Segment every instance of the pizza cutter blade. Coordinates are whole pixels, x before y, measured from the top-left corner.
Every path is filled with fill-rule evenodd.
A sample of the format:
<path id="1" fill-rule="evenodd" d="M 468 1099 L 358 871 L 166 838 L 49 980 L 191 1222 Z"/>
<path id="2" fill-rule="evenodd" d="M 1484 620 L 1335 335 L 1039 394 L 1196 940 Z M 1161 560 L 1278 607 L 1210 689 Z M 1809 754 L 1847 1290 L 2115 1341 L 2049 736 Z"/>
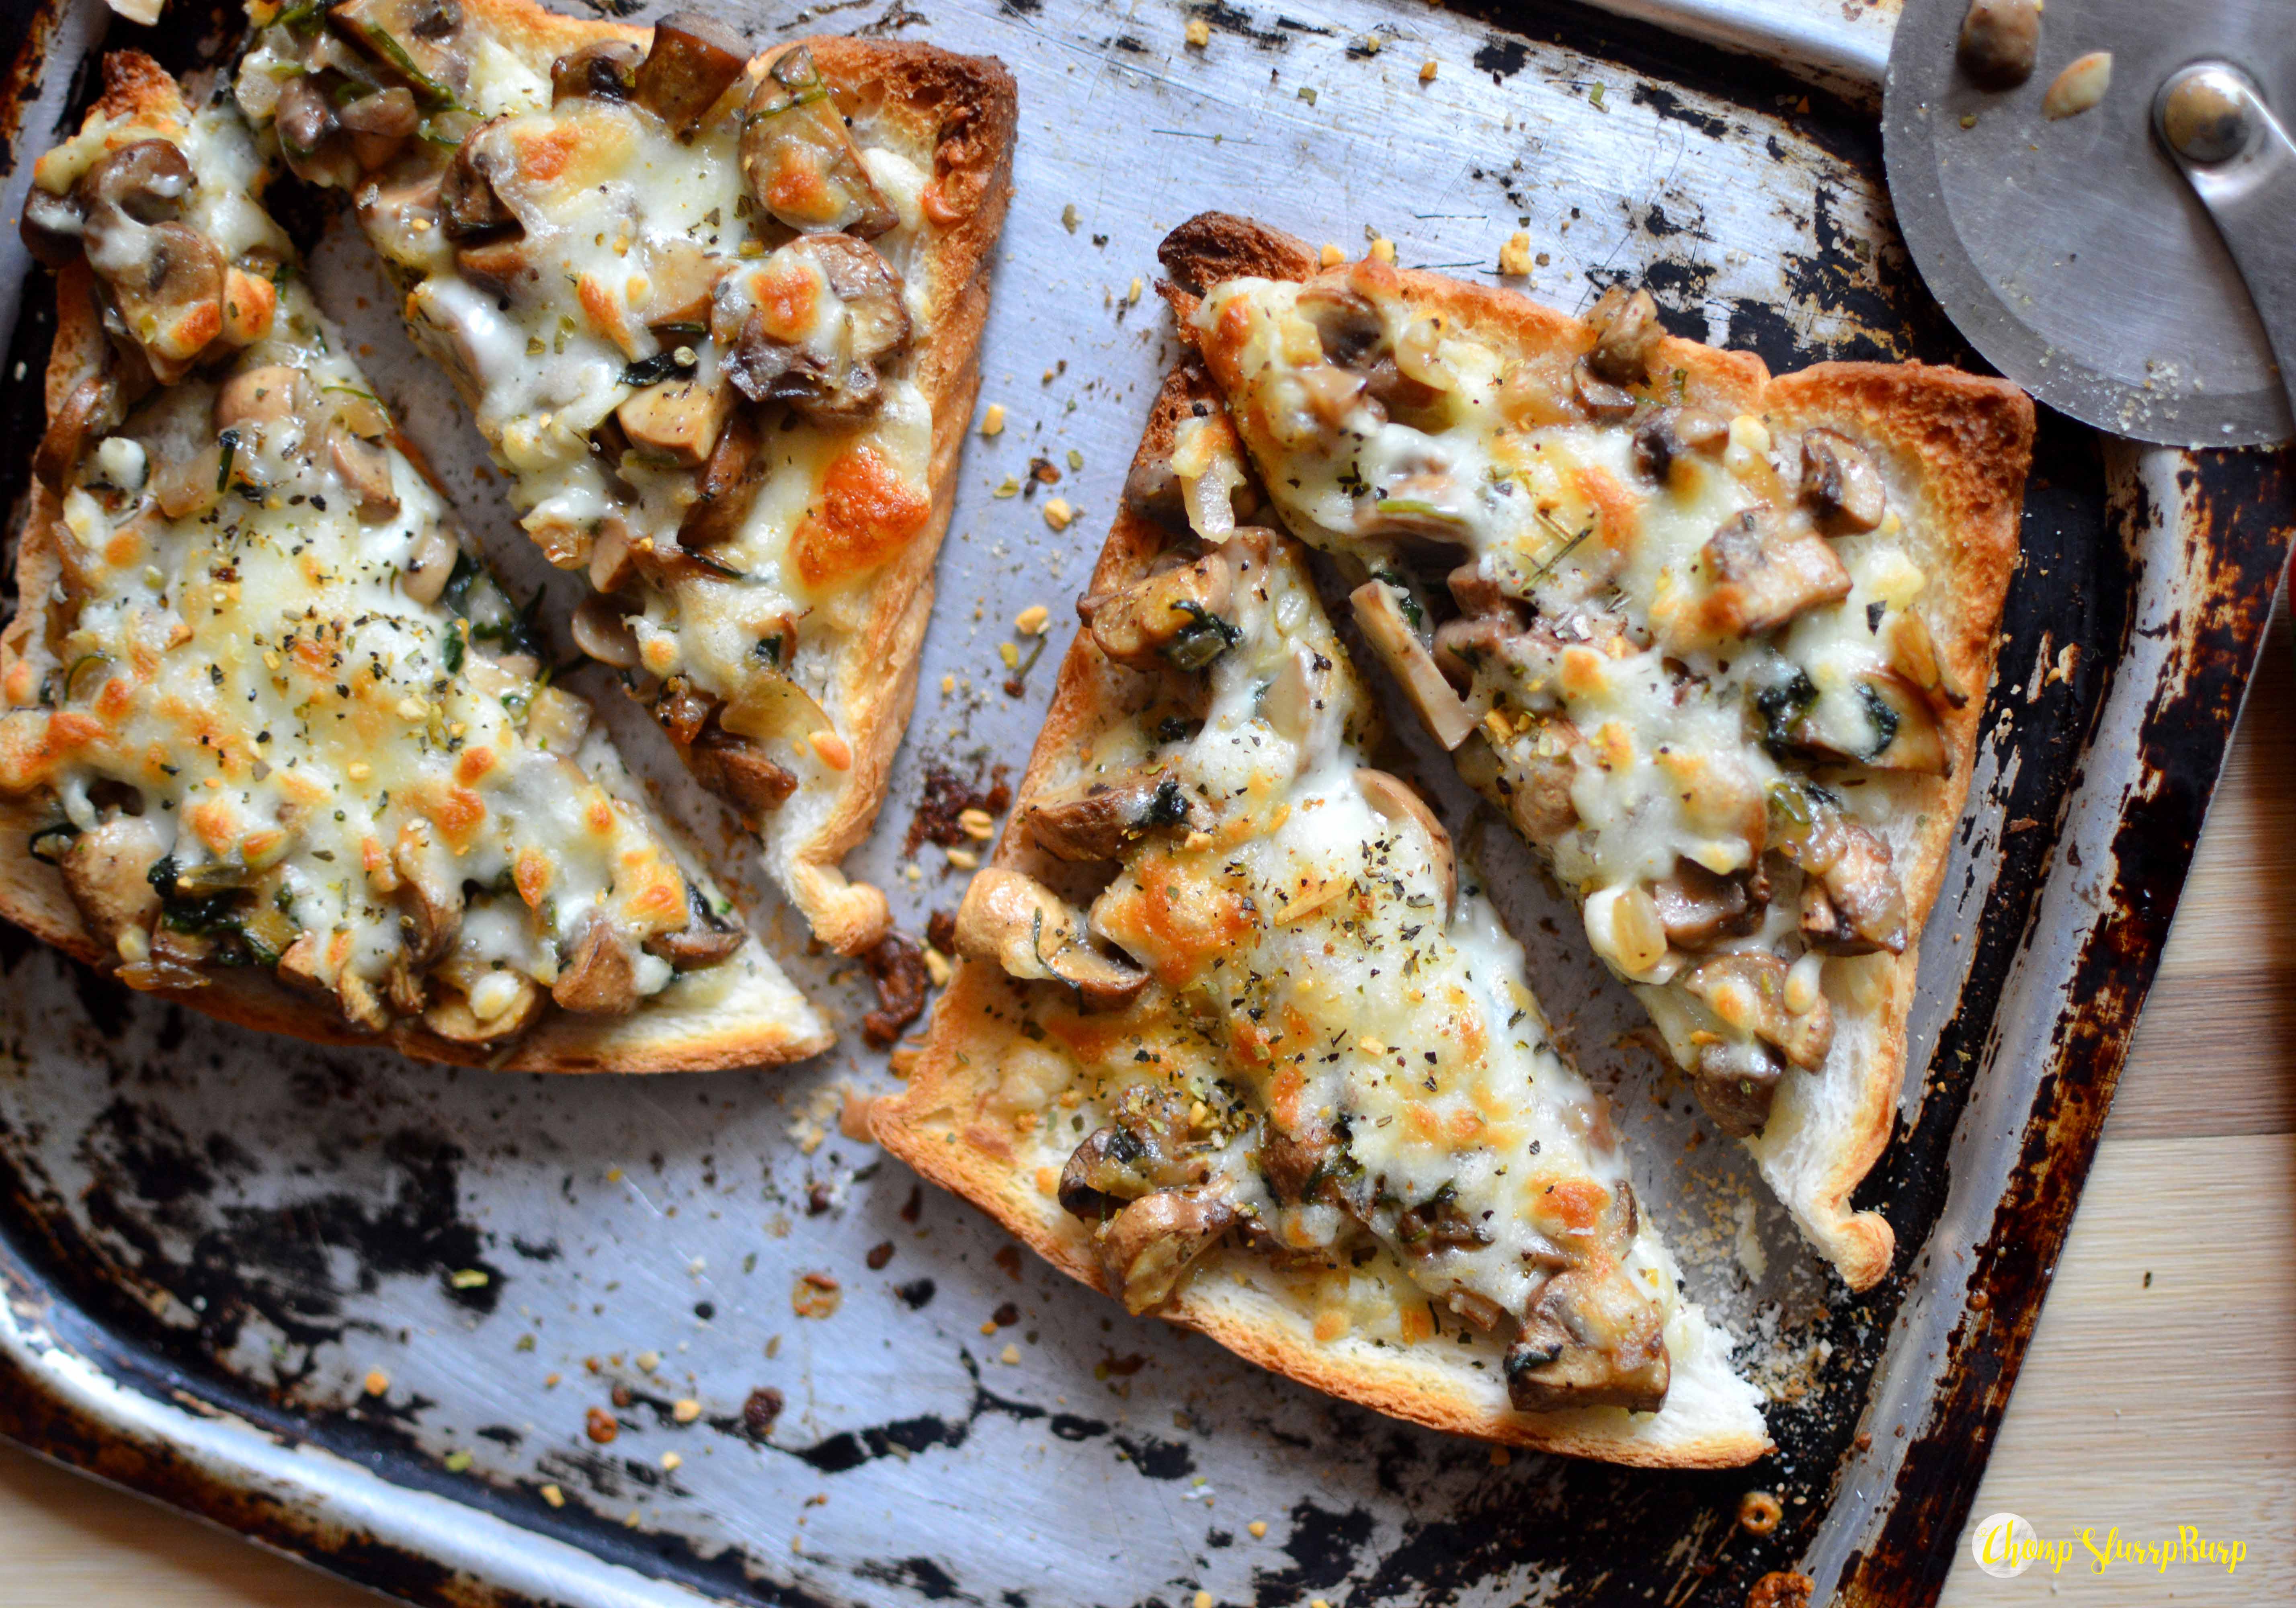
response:
<path id="1" fill-rule="evenodd" d="M 1969 0 L 1907 0 L 1892 44 L 1882 121 L 1888 177 L 1904 236 L 1931 292 L 1973 347 L 2048 406 L 2110 433 L 2166 445 L 2219 447 L 2277 443 L 2296 438 L 2296 39 L 2287 0 L 2055 0 L 2042 12 L 2036 70 L 2020 86 L 1982 88 L 1957 62 L 1956 47 Z M 2051 120 L 2042 108 L 2052 82 L 2076 59 L 2111 52 L 2110 84 L 2090 109 Z"/>

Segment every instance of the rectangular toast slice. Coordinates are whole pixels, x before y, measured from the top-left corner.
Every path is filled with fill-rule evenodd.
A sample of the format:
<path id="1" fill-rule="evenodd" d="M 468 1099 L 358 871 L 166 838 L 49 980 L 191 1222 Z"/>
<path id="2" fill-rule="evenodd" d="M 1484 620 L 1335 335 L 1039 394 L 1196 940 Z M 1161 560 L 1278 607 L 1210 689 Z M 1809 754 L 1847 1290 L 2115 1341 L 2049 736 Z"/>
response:
<path id="1" fill-rule="evenodd" d="M 1358 623 L 1466 778 L 1502 810 L 1581 906 L 1593 950 L 1634 989 L 1719 1128 L 1742 1139 L 1808 1239 L 1859 1290 L 1882 1276 L 1894 1251 L 1888 1222 L 1848 1202 L 1886 1144 L 1903 1070 L 1920 939 L 1965 800 L 2031 452 L 2032 403 L 2010 383 L 1922 365 L 1826 364 L 1774 378 L 1759 359 L 1667 335 L 1647 293 L 1615 290 L 1582 322 L 1510 292 L 1366 260 L 1324 269 L 1306 244 L 1250 221 L 1209 213 L 1178 227 L 1161 249 L 1183 335 L 1203 355 L 1285 527 L 1349 571 Z"/>
<path id="2" fill-rule="evenodd" d="M 1000 63 L 908 41 L 820 37 L 778 44 L 758 56 L 721 22 L 685 12 L 652 29 L 558 15 L 524 0 L 352 0 L 287 9 L 259 0 L 235 93 L 299 176 L 349 193 L 361 226 L 406 292 L 404 316 L 416 340 L 458 383 L 537 544 L 557 567 L 584 570 L 596 593 L 574 622 L 583 650 L 621 669 L 700 780 L 759 833 L 768 871 L 824 940 L 846 954 L 867 950 L 886 930 L 885 898 L 837 868 L 873 821 L 908 713 L 961 441 L 973 406 L 992 252 L 1008 201 L 1016 114 L 1013 82 Z"/>
<path id="3" fill-rule="evenodd" d="M 1116 517 L 1004 839 L 966 893 L 955 939 L 961 956 L 905 1091 L 873 1106 L 877 1138 L 926 1177 L 967 1197 L 1067 1274 L 1323 1391 L 1439 1429 L 1574 1455 L 1653 1466 L 1734 1466 L 1768 1448 L 1758 1397 L 1729 1367 L 1730 1340 L 1680 1292 L 1670 1258 L 1636 1201 L 1608 1109 L 1554 1046 L 1522 974 L 1523 956 L 1411 786 L 1371 765 L 1381 719 L 1313 591 L 1298 544 L 1233 518 L 1259 497 L 1208 378 L 1191 366 L 1172 374 L 1155 404 L 1132 484 L 1169 488 L 1176 464 L 1229 488 L 1218 531 L 1192 530 L 1169 498 L 1128 502 Z"/>
<path id="4" fill-rule="evenodd" d="M 0 913 L 84 962 L 223 1019 L 327 1043 L 387 1043 L 415 1057 L 527 1071 L 692 1071 L 792 1060 L 828 1047 L 829 1030 L 652 812 L 586 702 L 548 684 L 534 628 L 450 524 L 445 501 L 398 446 L 390 420 L 303 286 L 291 245 L 258 203 L 266 167 L 227 97 L 195 107 L 150 58 L 122 52 L 105 60 L 105 92 L 78 135 L 39 160 L 26 237 L 60 273 L 58 330 L 45 379 L 50 416 L 16 563 L 20 608 L 0 638 Z"/>

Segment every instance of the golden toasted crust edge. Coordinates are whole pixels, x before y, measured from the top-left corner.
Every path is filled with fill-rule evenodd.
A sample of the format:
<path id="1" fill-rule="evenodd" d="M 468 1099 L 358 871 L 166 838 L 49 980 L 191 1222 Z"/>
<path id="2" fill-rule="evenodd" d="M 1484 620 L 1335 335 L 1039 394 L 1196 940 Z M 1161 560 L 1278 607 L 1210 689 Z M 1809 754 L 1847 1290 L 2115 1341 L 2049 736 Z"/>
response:
<path id="1" fill-rule="evenodd" d="M 593 1021 L 556 1011 L 519 1041 L 507 1058 L 401 1022 L 386 1037 L 361 1033 L 319 999 L 295 992 L 266 973 L 249 969 L 215 972 L 206 987 L 168 992 L 167 997 L 226 1021 L 324 1044 L 392 1047 L 415 1059 L 509 1071 L 547 1072 L 656 1072 L 710 1071 L 792 1062 L 822 1052 L 834 1041 L 830 1034 L 800 1035 L 782 1021 L 749 1021 L 733 1011 L 706 1030 L 664 1030 L 645 1021 L 643 1010 L 627 1018 Z M 0 804 L 0 915 L 81 963 L 109 972 L 119 962 L 88 934 L 57 870 L 29 853 L 29 833 L 37 824 L 22 805 Z M 36 480 L 19 536 L 16 568 L 19 609 L 0 634 L 0 679 L 24 655 L 27 641 L 46 615 L 24 601 L 47 597 L 58 577 L 59 500 Z M 75 261 L 57 276 L 57 328 L 43 382 L 49 411 L 53 414 L 79 380 L 100 368 L 105 341 L 86 265 Z M 139 53 L 120 52 L 104 62 L 106 90 L 91 116 L 178 116 L 184 108 L 176 84 L 155 62 Z"/>
<path id="2" fill-rule="evenodd" d="M 1946 578 L 1950 602 L 1938 648 L 1972 698 L 1941 723 L 1954 765 L 1949 777 L 1925 780 L 1916 857 L 1901 869 L 1909 915 L 1909 945 L 1893 969 L 1889 995 L 1875 1013 L 1873 1051 L 1844 1070 L 1854 1089 L 1854 1128 L 1834 1152 L 1815 1194 L 1796 1203 L 1803 1230 L 1855 1291 L 1868 1288 L 1886 1275 L 1894 1255 L 1894 1231 L 1878 1211 L 1852 1212 L 1848 1200 L 1887 1145 L 1906 1057 L 1906 1029 L 1916 983 L 1919 939 L 1941 884 L 1946 859 L 1966 797 L 2008 578 L 2016 560 L 2021 499 L 2035 426 L 2031 398 L 2007 381 L 1922 364 L 1824 363 L 1775 379 L 1759 357 L 1669 336 L 1660 348 L 1664 361 L 1685 371 L 1695 401 L 1729 399 L 1744 409 L 1794 421 L 1853 422 L 1857 432 L 1915 466 L 1926 505 L 1919 527 L 1956 533 L 1956 543 L 1925 554 L 1931 573 Z M 1250 219 L 1208 212 L 1178 226 L 1158 250 L 1183 340 L 1199 344 L 1190 317 L 1202 291 L 1226 278 L 1257 276 L 1302 281 L 1349 269 L 1323 270 L 1306 243 Z M 1391 270 L 1401 291 L 1478 329 L 1496 329 L 1523 345 L 1560 344 L 1583 351 L 1595 340 L 1592 326 L 1514 292 L 1414 270 Z"/>
<path id="3" fill-rule="evenodd" d="M 989 1014 L 1017 989 L 993 964 L 959 960 L 906 1090 L 873 1103 L 870 1124 L 879 1142 L 925 1177 L 972 1202 L 1054 1266 L 1089 1287 L 1108 1293 L 1087 1229 L 1046 1197 L 988 1140 L 968 1116 L 996 1079 L 992 1046 L 1010 1037 L 992 1023 Z M 1210 1337 L 1249 1361 L 1329 1395 L 1443 1432 L 1595 1459 L 1652 1467 L 1727 1467 L 1751 1463 L 1770 1448 L 1761 1433 L 1713 1432 L 1675 1443 L 1628 1437 L 1623 1415 L 1592 1413 L 1538 1416 L 1490 1411 L 1469 1399 L 1440 1368 L 1402 1355 L 1377 1359 L 1338 1356 L 1269 1315 L 1234 1310 L 1192 1285 L 1158 1316 Z M 1063 660 L 1048 714 L 1016 794 L 1012 823 L 1081 741 L 1124 714 L 1121 699 L 1132 674 L 1109 663 L 1086 632 L 1078 631 Z M 1120 508 L 1092 575 L 1092 591 L 1110 590 L 1142 573 L 1172 538 L 1151 520 Z M 1139 455 L 1142 462 L 1169 456 L 1176 428 L 1194 403 L 1220 406 L 1210 379 L 1189 364 L 1172 372 L 1157 398 Z M 991 859 L 996 866 L 1049 874 L 1055 865 L 1009 825 Z"/>
<path id="4" fill-rule="evenodd" d="M 884 800 L 891 762 L 914 707 L 920 646 L 932 602 L 934 565 L 952 515 L 958 458 L 980 387 L 978 346 L 987 315 L 993 254 L 1009 206 L 1017 125 L 1017 87 L 1008 70 L 996 58 L 961 55 L 922 42 L 829 37 L 756 41 L 762 54 L 805 44 L 832 83 L 882 85 L 886 103 L 931 127 L 936 174 L 945 201 L 963 216 L 939 231 L 930 251 L 938 300 L 930 340 L 917 355 L 915 374 L 933 409 L 930 517 L 897 557 L 865 582 L 873 594 L 864 626 L 848 638 L 835 668 L 853 760 L 826 819 L 787 852 L 787 881 L 792 899 L 821 940 L 845 955 L 866 951 L 888 931 L 890 911 L 881 890 L 846 879 L 838 864 L 868 833 Z M 586 44 L 610 38 L 650 42 L 652 28 L 562 15 L 529 0 L 467 0 L 489 30 L 543 63 Z"/>

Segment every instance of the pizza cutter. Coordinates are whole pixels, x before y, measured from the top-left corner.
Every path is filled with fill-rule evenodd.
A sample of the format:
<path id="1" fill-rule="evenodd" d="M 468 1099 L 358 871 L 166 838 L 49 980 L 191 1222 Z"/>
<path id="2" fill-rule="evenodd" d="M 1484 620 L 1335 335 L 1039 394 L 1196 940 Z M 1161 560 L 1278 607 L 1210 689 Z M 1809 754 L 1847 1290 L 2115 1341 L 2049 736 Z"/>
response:
<path id="1" fill-rule="evenodd" d="M 1889 57 L 1883 120 L 1887 174 L 1904 237 L 1931 292 L 1969 341 L 2007 376 L 2059 411 L 2108 433 L 2178 447 L 2240 447 L 2296 439 L 2296 30 L 2289 0 L 2047 0 L 2030 77 L 2000 88 L 1980 83 L 1957 47 L 1971 0 L 1906 0 Z M 2088 63 L 2060 85 L 2066 70 L 2094 53 L 2110 53 L 2109 67 Z"/>

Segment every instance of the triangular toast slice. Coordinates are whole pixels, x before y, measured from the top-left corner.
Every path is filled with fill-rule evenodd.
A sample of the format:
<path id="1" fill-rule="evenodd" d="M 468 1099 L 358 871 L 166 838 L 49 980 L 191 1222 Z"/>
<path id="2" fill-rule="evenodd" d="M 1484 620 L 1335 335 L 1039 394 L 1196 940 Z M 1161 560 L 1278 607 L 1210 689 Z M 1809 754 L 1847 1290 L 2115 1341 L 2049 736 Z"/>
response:
<path id="1" fill-rule="evenodd" d="M 992 249 L 1007 204 L 1015 120 L 1014 86 L 1001 64 L 911 42 L 825 37 L 781 43 L 758 57 L 721 22 L 681 12 L 652 29 L 558 15 L 522 0 L 348 0 L 287 6 L 255 0 L 256 33 L 236 78 L 236 95 L 301 177 L 348 192 L 364 230 L 405 289 L 407 325 L 468 400 L 532 537 L 558 567 L 586 570 L 597 595 L 575 619 L 579 645 L 623 671 L 702 782 L 759 830 L 768 870 L 825 941 L 849 954 L 875 943 L 888 918 L 880 891 L 847 882 L 837 864 L 873 823 L 908 711 L 959 450 L 975 397 Z"/>
<path id="2" fill-rule="evenodd" d="M 1357 620 L 1468 780 L 1499 806 L 1580 904 L 1593 949 L 1635 989 L 1718 1126 L 1744 1141 L 1806 1235 L 1855 1289 L 1881 1278 L 1893 1253 L 1888 1222 L 1848 1202 L 1887 1142 L 1904 1064 L 1919 940 L 1965 798 L 2016 534 L 2034 423 L 2030 400 L 2009 383 L 1922 365 L 1826 364 L 1774 379 L 1758 358 L 1665 335 L 1648 293 L 1610 292 L 1583 323 L 1508 291 L 1365 261 L 1323 269 L 1305 244 L 1247 220 L 1207 214 L 1177 229 L 1161 248 L 1183 332 L 1214 373 L 1283 524 L 1349 571 Z"/>
<path id="3" fill-rule="evenodd" d="M 1381 723 L 1289 537 L 1226 519 L 1193 531 L 1168 496 L 1176 464 L 1257 500 L 1209 379 L 1188 368 L 1162 388 L 1132 479 L 1149 492 L 1119 512 L 1003 841 L 966 892 L 954 938 L 962 957 L 903 1094 L 876 1103 L 871 1125 L 889 1150 L 976 1203 L 1068 1274 L 1324 1391 L 1443 1430 L 1624 1463 L 1680 1467 L 1742 1464 L 1768 1447 L 1756 1393 L 1729 1369 L 1729 1341 L 1680 1291 L 1671 1259 L 1636 1199 L 1607 1106 L 1555 1047 L 1523 976 L 1523 956 L 1409 784 L 1371 766 Z"/>
<path id="4" fill-rule="evenodd" d="M 532 626 L 451 527 L 444 500 L 401 450 L 387 414 L 302 284 L 291 244 L 258 204 L 266 166 L 227 96 L 195 108 L 150 58 L 122 52 L 105 60 L 105 92 L 78 135 L 39 160 L 25 234 L 60 273 L 58 329 L 45 382 L 51 416 L 16 562 L 20 606 L 0 642 L 0 913 L 80 959 L 221 1018 L 325 1042 L 384 1042 L 422 1058 L 535 1071 L 684 1071 L 788 1061 L 826 1048 L 830 1031 L 648 808 L 586 703 L 548 683 Z"/>

